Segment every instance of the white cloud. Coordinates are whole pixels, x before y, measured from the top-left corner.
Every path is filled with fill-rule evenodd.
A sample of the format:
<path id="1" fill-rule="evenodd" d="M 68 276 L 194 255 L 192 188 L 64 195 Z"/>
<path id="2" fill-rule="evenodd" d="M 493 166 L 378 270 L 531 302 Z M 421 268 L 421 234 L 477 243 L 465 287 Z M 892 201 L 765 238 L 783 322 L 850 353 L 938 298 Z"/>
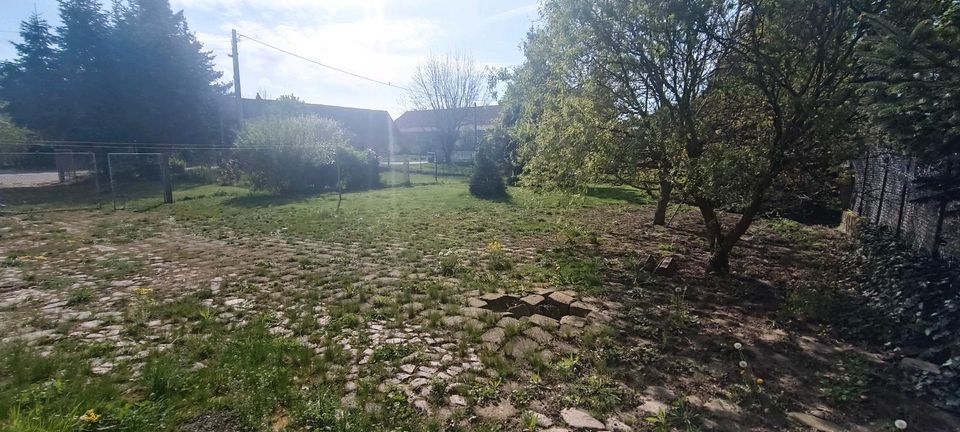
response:
<path id="1" fill-rule="evenodd" d="M 232 60 L 228 55 L 230 51 L 229 33 L 234 27 L 240 33 L 310 59 L 361 75 L 402 86 L 406 84 L 420 58 L 443 33 L 439 26 L 426 18 L 387 17 L 382 8 L 383 1 L 362 2 L 339 0 L 320 2 L 301 0 L 276 0 L 269 3 L 246 0 L 180 0 L 178 6 L 209 7 L 219 8 L 231 4 L 240 8 L 270 9 L 274 13 L 268 23 L 260 20 L 236 19 L 219 22 L 219 32 L 198 32 L 197 37 L 217 55 L 216 64 L 226 80 L 232 79 Z M 363 80 L 322 67 L 241 38 L 240 50 L 241 80 L 245 97 L 252 97 L 261 88 L 273 97 L 292 92 L 310 102 L 391 110 L 394 115 L 402 112 L 402 91 Z M 291 17 L 290 11 L 300 6 L 336 10 L 342 14 L 336 18 L 314 22 L 306 21 L 303 10 Z M 247 11 L 243 16 L 257 15 Z"/>

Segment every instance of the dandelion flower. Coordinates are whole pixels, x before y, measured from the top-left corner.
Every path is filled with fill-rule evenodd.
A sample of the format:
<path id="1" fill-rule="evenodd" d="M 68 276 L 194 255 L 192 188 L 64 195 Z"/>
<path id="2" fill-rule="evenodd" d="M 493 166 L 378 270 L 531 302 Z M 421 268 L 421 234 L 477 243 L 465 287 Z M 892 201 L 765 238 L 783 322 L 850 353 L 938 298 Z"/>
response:
<path id="1" fill-rule="evenodd" d="M 895 419 L 894 426 L 899 430 L 903 430 L 907 429 L 907 422 L 901 419 L 897 419 L 896 421 Z"/>
<path id="2" fill-rule="evenodd" d="M 765 381 L 761 378 L 757 378 L 756 380 L 756 384 L 761 386 L 764 385 Z"/>
<path id="3" fill-rule="evenodd" d="M 740 361 L 739 364 L 740 368 L 747 368 L 748 365 L 746 361 Z"/>
<path id="4" fill-rule="evenodd" d="M 737 342 L 733 345 L 735 349 L 740 350 L 742 349 L 742 344 L 739 342 Z"/>
<path id="5" fill-rule="evenodd" d="M 80 420 L 89 423 L 96 423 L 100 419 L 101 415 L 96 413 L 94 409 L 88 409 L 80 418 Z"/>
<path id="6" fill-rule="evenodd" d="M 487 251 L 491 253 L 495 253 L 502 252 L 503 248 L 503 244 L 498 241 L 495 240 L 490 243 L 486 246 Z"/>

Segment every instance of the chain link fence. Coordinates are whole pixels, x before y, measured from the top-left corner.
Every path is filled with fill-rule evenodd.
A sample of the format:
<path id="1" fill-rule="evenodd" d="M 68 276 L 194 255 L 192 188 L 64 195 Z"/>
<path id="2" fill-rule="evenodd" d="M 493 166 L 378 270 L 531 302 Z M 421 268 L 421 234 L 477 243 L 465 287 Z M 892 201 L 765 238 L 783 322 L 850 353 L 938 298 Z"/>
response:
<path id="1" fill-rule="evenodd" d="M 98 208 L 102 203 L 102 187 L 98 172 L 97 158 L 93 152 L 43 152 L 21 153 L 0 153 L 0 213 L 24 213 L 55 210 L 89 208 Z"/>
<path id="2" fill-rule="evenodd" d="M 948 211 L 959 203 L 947 203 L 943 207 L 938 202 L 926 200 L 929 192 L 918 189 L 915 182 L 918 177 L 931 174 L 928 169 L 918 165 L 915 160 L 888 154 L 866 156 L 853 162 L 853 166 L 856 173 L 856 183 L 851 209 L 867 221 L 889 227 L 915 249 L 939 254 L 945 256 L 960 257 L 960 217 L 950 215 Z"/>
<path id="3" fill-rule="evenodd" d="M 162 153 L 142 148 L 96 148 L 92 151 L 8 152 L 0 152 L 0 214 L 15 214 L 50 211 L 102 208 L 117 210 L 142 211 L 154 208 L 173 198 L 174 189 L 178 194 L 205 185 L 248 185 L 237 149 L 172 149 Z M 379 157 L 379 174 L 383 186 L 425 185 L 443 181 L 462 181 L 472 175 L 474 152 L 457 152 L 450 163 L 439 162 L 431 153 L 411 155 L 387 155 Z M 243 150 L 260 152 L 263 159 L 272 158 L 271 149 Z"/>

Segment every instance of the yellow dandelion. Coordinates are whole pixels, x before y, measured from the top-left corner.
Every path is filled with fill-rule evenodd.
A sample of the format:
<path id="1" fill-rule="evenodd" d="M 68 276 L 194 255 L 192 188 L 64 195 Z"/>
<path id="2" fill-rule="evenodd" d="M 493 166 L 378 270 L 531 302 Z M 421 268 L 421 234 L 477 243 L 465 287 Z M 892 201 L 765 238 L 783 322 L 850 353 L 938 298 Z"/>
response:
<path id="1" fill-rule="evenodd" d="M 135 293 L 139 295 L 144 296 L 149 294 L 152 293 L 153 289 L 152 288 L 144 287 L 140 287 L 135 289 Z"/>
<path id="2" fill-rule="evenodd" d="M 765 381 L 761 378 L 757 378 L 756 380 L 756 384 L 761 386 L 764 385 Z"/>
<path id="3" fill-rule="evenodd" d="M 94 409 L 88 409 L 80 418 L 80 420 L 89 423 L 94 423 L 98 422 L 102 415 L 96 413 Z"/>
<path id="4" fill-rule="evenodd" d="M 486 248 L 488 252 L 493 253 L 501 252 L 503 249 L 503 244 L 498 241 L 494 240 L 488 244 Z"/>

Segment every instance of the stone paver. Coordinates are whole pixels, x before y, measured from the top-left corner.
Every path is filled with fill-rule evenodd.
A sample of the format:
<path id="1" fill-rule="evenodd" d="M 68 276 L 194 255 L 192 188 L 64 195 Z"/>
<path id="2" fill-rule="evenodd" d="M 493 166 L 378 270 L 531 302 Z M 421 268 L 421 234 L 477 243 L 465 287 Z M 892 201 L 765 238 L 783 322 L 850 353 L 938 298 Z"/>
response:
<path id="1" fill-rule="evenodd" d="M 575 429 L 582 429 L 601 430 L 605 428 L 605 425 L 585 411 L 573 408 L 566 408 L 561 411 L 561 416 L 565 423 Z"/>

